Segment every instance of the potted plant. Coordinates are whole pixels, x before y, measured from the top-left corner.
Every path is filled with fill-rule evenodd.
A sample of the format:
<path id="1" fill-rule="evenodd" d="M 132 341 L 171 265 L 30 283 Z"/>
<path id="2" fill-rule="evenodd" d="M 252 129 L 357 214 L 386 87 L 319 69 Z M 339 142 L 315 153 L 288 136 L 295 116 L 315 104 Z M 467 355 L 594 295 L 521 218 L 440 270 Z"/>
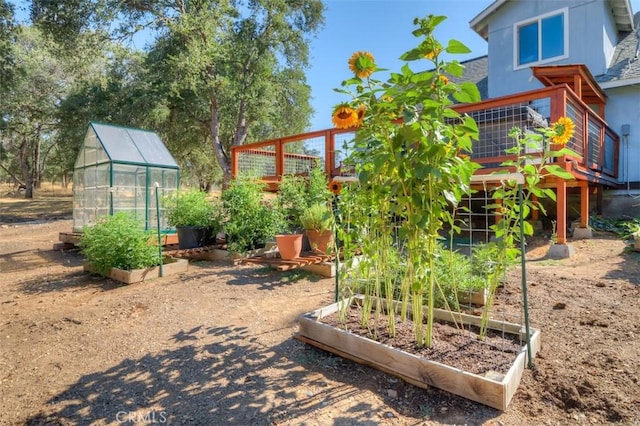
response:
<path id="1" fill-rule="evenodd" d="M 222 192 L 221 198 L 222 202 L 222 210 L 227 218 L 224 223 L 223 230 L 226 235 L 228 251 L 238 254 L 245 254 L 249 251 L 265 247 L 266 243 L 273 238 L 281 227 L 280 213 L 272 204 L 264 200 L 263 185 L 254 179 L 246 178 L 239 178 L 231 182 L 230 186 Z"/>
<path id="2" fill-rule="evenodd" d="M 274 203 L 274 207 L 279 217 L 280 231 L 275 237 L 280 257 L 284 260 L 291 260 L 300 256 L 303 245 L 303 228 L 300 220 L 308 194 L 308 189 L 305 177 L 290 175 L 282 175 L 279 185 L 279 191 Z"/>
<path id="3" fill-rule="evenodd" d="M 186 271 L 188 264 L 186 260 L 163 257 L 161 261 L 156 237 L 151 232 L 145 231 L 143 225 L 132 217 L 121 212 L 101 219 L 95 225 L 84 227 L 80 242 L 82 253 L 86 259 L 85 270 L 129 284 L 153 277 L 166 274 Z M 157 266 L 163 263 L 162 269 Z"/>
<path id="4" fill-rule="evenodd" d="M 334 222 L 333 215 L 329 207 L 326 203 L 315 203 L 304 209 L 300 217 L 301 223 L 309 240 L 312 250 L 322 253 L 327 253 L 333 244 L 334 238 Z"/>
<path id="5" fill-rule="evenodd" d="M 179 249 L 186 249 L 205 246 L 212 244 L 212 238 L 218 230 L 219 226 L 216 219 L 216 208 L 213 202 L 209 200 L 206 192 L 201 191 L 194 189 L 190 189 L 185 191 L 177 192 L 165 198 L 164 205 L 168 224 L 175 227 L 178 235 L 179 245 Z"/>

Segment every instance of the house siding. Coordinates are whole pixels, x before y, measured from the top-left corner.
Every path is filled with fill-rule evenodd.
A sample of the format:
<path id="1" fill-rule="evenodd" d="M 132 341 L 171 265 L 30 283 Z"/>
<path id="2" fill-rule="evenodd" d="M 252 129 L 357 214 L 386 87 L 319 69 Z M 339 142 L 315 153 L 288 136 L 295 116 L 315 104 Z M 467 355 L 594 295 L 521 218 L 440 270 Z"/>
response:
<path id="1" fill-rule="evenodd" d="M 513 24 L 522 21 L 568 7 L 569 45 L 567 58 L 548 63 L 544 65 L 585 64 L 595 76 L 605 72 L 614 52 L 617 33 L 614 22 L 605 0 L 599 0 L 590 2 L 564 1 L 521 1 L 507 2 L 495 12 L 489 24 L 489 44 L 488 48 L 489 58 L 489 74 L 488 91 L 489 97 L 497 97 L 535 89 L 542 87 L 541 83 L 534 79 L 529 68 L 514 70 L 514 45 Z M 594 49 L 595 45 L 603 48 Z"/>
<path id="2" fill-rule="evenodd" d="M 606 107 L 606 120 L 610 127 L 620 135 L 620 150 L 619 181 L 624 184 L 628 178 L 630 182 L 640 182 L 640 169 L 637 165 L 637 159 L 640 158 L 640 87 L 636 86 L 627 86 L 609 89 L 605 91 L 608 96 L 608 101 Z M 628 140 L 628 146 L 622 134 L 622 126 L 626 124 L 630 125 L 630 134 Z M 629 158 L 629 166 L 627 171 L 626 158 Z"/>

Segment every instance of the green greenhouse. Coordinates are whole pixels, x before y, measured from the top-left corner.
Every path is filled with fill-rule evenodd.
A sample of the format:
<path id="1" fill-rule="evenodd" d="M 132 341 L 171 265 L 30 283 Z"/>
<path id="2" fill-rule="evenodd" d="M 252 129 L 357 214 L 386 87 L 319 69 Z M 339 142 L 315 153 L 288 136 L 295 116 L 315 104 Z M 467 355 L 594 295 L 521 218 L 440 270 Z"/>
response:
<path id="1" fill-rule="evenodd" d="M 79 232 L 85 226 L 94 224 L 99 218 L 121 212 L 132 214 L 137 219 L 144 223 L 145 229 L 157 229 L 156 197 L 161 200 L 165 196 L 177 190 L 179 186 L 179 167 L 161 140 L 155 132 L 112 125 L 91 122 L 88 129 L 74 167 L 73 206 L 73 230 Z M 160 226 L 163 231 L 169 229 L 160 210 Z"/>

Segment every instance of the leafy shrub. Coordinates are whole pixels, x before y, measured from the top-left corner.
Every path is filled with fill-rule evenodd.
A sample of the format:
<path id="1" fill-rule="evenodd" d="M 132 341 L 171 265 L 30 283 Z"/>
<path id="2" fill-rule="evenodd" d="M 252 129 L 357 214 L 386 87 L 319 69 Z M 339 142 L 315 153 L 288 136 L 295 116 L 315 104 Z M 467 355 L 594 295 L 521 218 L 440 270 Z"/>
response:
<path id="1" fill-rule="evenodd" d="M 278 195 L 275 204 L 280 211 L 284 219 L 285 232 L 294 232 L 305 228 L 301 220 L 304 213 L 307 208 L 315 204 L 326 204 L 330 202 L 331 196 L 324 170 L 317 165 L 310 170 L 308 178 L 294 175 L 283 175 L 280 182 Z"/>
<path id="2" fill-rule="evenodd" d="M 333 215 L 329 207 L 326 203 L 315 203 L 303 209 L 300 218 L 300 222 L 305 230 L 313 230 L 321 232 L 333 229 L 334 219 Z"/>
<path id="3" fill-rule="evenodd" d="M 209 200 L 207 193 L 196 189 L 189 189 L 189 190 L 177 192 L 168 196 L 164 200 L 164 205 L 169 225 L 174 226 L 199 226 L 219 228 L 220 226 L 217 211 L 215 204 Z"/>
<path id="4" fill-rule="evenodd" d="M 249 250 L 262 247 L 279 232 L 282 227 L 282 218 L 279 211 L 263 201 L 263 192 L 262 185 L 251 179 L 236 179 L 231 183 L 230 187 L 223 191 L 221 198 L 227 220 L 222 227 L 227 236 L 228 248 L 231 252 L 243 253 Z"/>
<path id="5" fill-rule="evenodd" d="M 308 196 L 307 187 L 307 181 L 303 176 L 287 175 L 283 175 L 280 182 L 278 195 L 275 201 L 275 207 L 279 210 L 283 220 L 283 232 L 288 233 L 298 231 L 302 229 L 302 225 L 300 218 L 306 206 Z"/>
<path id="6" fill-rule="evenodd" d="M 120 213 L 100 219 L 95 225 L 84 227 L 80 242 L 82 253 L 95 271 L 106 278 L 111 268 L 116 268 L 128 270 L 151 267 L 159 264 L 158 246 L 152 244 L 153 237 L 152 233 L 144 230 L 141 223 L 125 213 Z"/>

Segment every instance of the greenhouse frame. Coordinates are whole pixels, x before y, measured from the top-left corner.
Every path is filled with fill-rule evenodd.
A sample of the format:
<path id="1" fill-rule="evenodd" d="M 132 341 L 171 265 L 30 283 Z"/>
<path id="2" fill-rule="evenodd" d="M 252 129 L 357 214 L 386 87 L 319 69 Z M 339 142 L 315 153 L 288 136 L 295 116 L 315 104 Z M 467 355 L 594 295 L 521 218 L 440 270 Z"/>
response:
<path id="1" fill-rule="evenodd" d="M 75 163 L 73 185 L 73 230 L 80 233 L 84 227 L 95 224 L 100 218 L 122 212 L 128 213 L 143 223 L 146 230 L 154 230 L 158 227 L 157 214 L 158 208 L 160 212 L 160 228 L 164 233 L 173 231 L 167 225 L 161 202 L 157 206 L 156 201 L 178 190 L 180 181 L 179 167 L 164 144 L 155 132 L 121 126 L 91 122 L 89 126 L 82 146 Z"/>

